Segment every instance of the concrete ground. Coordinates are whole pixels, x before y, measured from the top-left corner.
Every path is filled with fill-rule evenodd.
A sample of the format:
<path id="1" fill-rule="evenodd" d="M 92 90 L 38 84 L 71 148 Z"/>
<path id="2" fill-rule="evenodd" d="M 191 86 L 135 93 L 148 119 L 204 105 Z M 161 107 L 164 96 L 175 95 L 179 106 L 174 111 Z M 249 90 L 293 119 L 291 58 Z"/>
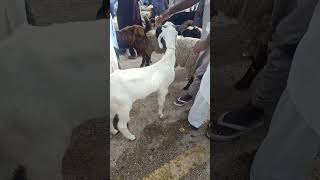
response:
<path id="1" fill-rule="evenodd" d="M 126 139 L 120 134 L 110 137 L 111 175 L 111 179 L 166 179 L 170 177 L 186 179 L 209 179 L 209 141 L 205 136 L 206 126 L 196 131 L 189 128 L 187 121 L 187 114 L 185 111 L 189 109 L 190 105 L 183 107 L 176 107 L 173 103 L 176 97 L 183 93 L 182 89 L 186 83 L 185 76 L 182 69 L 178 68 L 176 71 L 176 77 L 169 89 L 169 93 L 166 98 L 164 112 L 165 117 L 161 120 L 157 114 L 158 107 L 156 94 L 152 94 L 145 99 L 136 101 L 130 114 L 131 120 L 129 123 L 129 130 L 138 138 L 134 141 L 130 141 Z M 129 60 L 121 56 L 121 69 L 134 68 L 139 67 L 141 62 L 141 58 L 133 60 Z M 161 59 L 162 54 L 153 54 L 152 59 L 153 63 Z M 168 168 L 165 166 L 176 166 L 177 168 L 173 173 L 172 168 Z M 194 166 L 184 166 L 186 160 L 187 164 L 194 163 Z M 205 149 L 197 148 L 197 145 L 201 146 Z M 192 151 L 190 156 L 189 151 Z"/>

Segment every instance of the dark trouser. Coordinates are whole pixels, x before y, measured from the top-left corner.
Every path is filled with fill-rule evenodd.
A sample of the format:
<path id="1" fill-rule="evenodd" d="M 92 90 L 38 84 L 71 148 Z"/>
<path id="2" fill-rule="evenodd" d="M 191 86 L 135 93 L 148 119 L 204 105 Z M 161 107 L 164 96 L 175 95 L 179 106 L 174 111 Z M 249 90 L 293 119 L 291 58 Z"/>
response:
<path id="1" fill-rule="evenodd" d="M 135 25 L 142 25 L 142 23 L 140 13 L 139 5 L 137 0 L 129 0 L 131 1 L 123 0 L 118 0 L 118 6 L 117 15 L 118 25 L 119 29 L 126 28 L 124 27 Z"/>
<path id="2" fill-rule="evenodd" d="M 311 174 L 313 167 L 313 161 L 316 156 L 320 146 L 319 135 L 310 126 L 297 110 L 292 100 L 287 90 L 285 90 L 274 113 L 269 132 L 266 138 L 257 153 L 251 170 L 251 176 L 250 180 L 307 180 Z"/>
<path id="3" fill-rule="evenodd" d="M 287 80 L 295 49 L 300 40 L 303 36 L 307 29 L 315 7 L 318 0 L 297 0 L 293 1 L 287 1 L 293 3 L 298 3 L 299 5 L 291 10 L 289 14 L 282 19 L 278 25 L 273 35 L 270 48 L 271 51 L 268 57 L 267 63 L 258 76 L 258 80 L 251 100 L 254 105 L 261 108 L 265 111 L 266 115 L 272 115 L 280 97 L 284 89 L 285 89 Z M 281 8 L 277 7 L 274 7 L 275 10 L 279 9 L 281 12 Z M 280 4 L 284 4 L 282 3 L 275 3 L 275 5 Z M 290 4 L 286 4 L 286 6 L 291 6 Z M 274 12 L 274 14 L 280 14 L 275 12 Z"/>
<path id="4" fill-rule="evenodd" d="M 195 98 L 197 93 L 198 93 L 200 86 L 202 77 L 206 71 L 208 65 L 210 61 L 210 49 L 208 49 L 208 50 L 204 52 L 203 56 L 199 57 L 199 58 L 196 64 L 196 70 L 194 75 L 194 79 L 188 90 L 188 94 L 192 96 Z"/>

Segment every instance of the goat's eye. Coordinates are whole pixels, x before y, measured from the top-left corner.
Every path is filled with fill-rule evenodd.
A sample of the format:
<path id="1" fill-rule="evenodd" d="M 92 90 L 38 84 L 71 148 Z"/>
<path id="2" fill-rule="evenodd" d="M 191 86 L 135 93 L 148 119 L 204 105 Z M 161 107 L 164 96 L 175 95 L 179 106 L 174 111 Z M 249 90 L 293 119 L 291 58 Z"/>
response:
<path id="1" fill-rule="evenodd" d="M 163 25 L 164 28 L 167 28 L 167 25 Z"/>

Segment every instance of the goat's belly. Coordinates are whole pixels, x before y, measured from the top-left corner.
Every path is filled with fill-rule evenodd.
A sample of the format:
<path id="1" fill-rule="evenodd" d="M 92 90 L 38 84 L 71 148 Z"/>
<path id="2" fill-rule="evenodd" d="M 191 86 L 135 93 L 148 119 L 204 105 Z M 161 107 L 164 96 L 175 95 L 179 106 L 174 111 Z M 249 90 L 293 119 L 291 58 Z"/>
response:
<path id="1" fill-rule="evenodd" d="M 151 94 L 157 91 L 157 88 L 150 88 L 152 87 L 147 88 L 142 86 L 141 87 L 137 87 L 131 95 L 130 93 L 131 98 L 135 101 L 139 99 L 144 99 Z"/>

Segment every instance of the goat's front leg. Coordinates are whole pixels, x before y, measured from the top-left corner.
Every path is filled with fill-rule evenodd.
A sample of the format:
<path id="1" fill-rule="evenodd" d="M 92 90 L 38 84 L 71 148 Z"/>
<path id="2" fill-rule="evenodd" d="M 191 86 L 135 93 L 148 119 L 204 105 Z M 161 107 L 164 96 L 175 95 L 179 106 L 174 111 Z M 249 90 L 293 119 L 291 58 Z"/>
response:
<path id="1" fill-rule="evenodd" d="M 158 91 L 158 101 L 159 109 L 158 114 L 160 118 L 163 118 L 164 114 L 163 116 L 163 109 L 165 101 L 165 98 L 168 92 L 168 89 L 162 89 Z"/>
<path id="2" fill-rule="evenodd" d="M 140 66 L 141 67 L 143 67 L 145 64 L 146 60 L 144 56 L 142 58 L 142 62 Z"/>
<path id="3" fill-rule="evenodd" d="M 129 121 L 130 121 L 130 116 L 129 118 L 130 109 L 132 108 L 127 107 L 123 107 L 122 111 L 120 112 L 119 112 L 118 116 L 119 116 L 118 129 L 127 139 L 131 140 L 135 140 L 137 138 L 132 134 L 130 133 L 127 126 Z"/>
<path id="4" fill-rule="evenodd" d="M 149 65 L 153 62 L 151 62 L 151 57 L 147 55 L 146 58 L 147 58 L 146 62 L 146 66 L 151 66 Z"/>

